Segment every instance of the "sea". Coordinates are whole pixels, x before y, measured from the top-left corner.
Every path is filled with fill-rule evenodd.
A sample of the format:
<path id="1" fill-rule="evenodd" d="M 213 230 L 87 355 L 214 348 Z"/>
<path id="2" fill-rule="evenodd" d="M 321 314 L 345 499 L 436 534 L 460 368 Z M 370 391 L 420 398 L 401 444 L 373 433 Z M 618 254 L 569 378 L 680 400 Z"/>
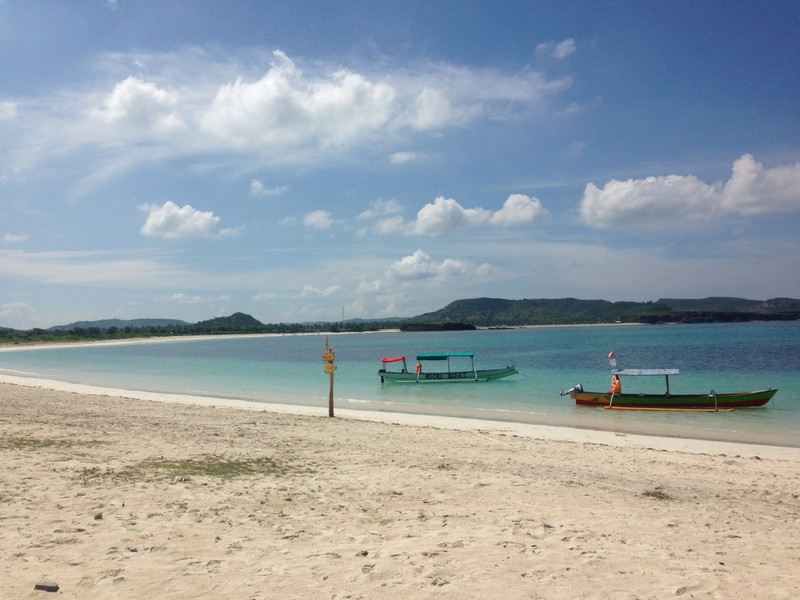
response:
<path id="1" fill-rule="evenodd" d="M 448 416 L 673 437 L 800 447 L 800 322 L 755 322 L 730 324 L 552 326 L 449 332 L 383 332 L 348 334 L 259 335 L 200 338 L 183 337 L 115 343 L 14 347 L 0 351 L 0 374 L 47 379 L 111 388 L 245 400 L 257 404 L 281 403 L 316 407 L 327 417 L 331 379 L 323 370 L 322 354 L 328 345 L 334 350 L 333 408 Z M 672 393 L 725 392 L 778 388 L 776 396 L 765 407 L 719 412 L 614 411 L 596 407 L 579 407 L 560 392 L 580 383 L 586 390 L 609 390 L 611 369 L 607 356 L 613 351 L 621 368 L 679 368 L 681 373 L 669 379 Z M 380 383 L 381 357 L 405 355 L 411 370 L 417 353 L 473 351 L 477 369 L 515 365 L 519 374 L 498 381 L 422 384 Z M 624 378 L 625 392 L 663 392 L 664 378 Z"/>

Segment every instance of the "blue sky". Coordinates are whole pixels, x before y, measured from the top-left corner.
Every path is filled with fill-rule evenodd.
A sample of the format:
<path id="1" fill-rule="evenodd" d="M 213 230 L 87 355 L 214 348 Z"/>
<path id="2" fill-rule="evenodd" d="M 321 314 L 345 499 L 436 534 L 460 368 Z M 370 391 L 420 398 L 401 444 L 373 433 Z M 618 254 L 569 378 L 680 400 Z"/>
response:
<path id="1" fill-rule="evenodd" d="M 241 311 L 270 323 L 408 316 L 433 311 L 459 298 L 594 298 L 644 301 L 667 297 L 739 296 L 754 299 L 800 296 L 800 7 L 798 1 L 648 2 L 290 1 L 0 0 L 0 326 L 28 329 L 98 318 L 175 317 L 192 322 Z"/>

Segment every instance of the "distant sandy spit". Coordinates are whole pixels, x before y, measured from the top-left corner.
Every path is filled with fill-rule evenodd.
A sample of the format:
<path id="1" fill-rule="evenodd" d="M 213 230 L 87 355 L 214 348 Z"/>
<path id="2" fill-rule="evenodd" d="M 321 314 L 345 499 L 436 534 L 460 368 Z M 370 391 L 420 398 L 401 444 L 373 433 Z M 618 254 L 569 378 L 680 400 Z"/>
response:
<path id="1" fill-rule="evenodd" d="M 798 598 L 800 591 L 800 449 L 677 440 L 469 420 L 340 411 L 335 418 L 326 417 L 326 408 L 258 406 L 249 411 L 229 401 L 97 389 L 53 389 L 55 382 L 2 377 L 0 399 L 0 597 L 44 598 L 35 585 L 49 581 L 59 586 L 58 597 L 89 599 L 126 598 L 382 598 L 505 599 L 556 598 Z"/>

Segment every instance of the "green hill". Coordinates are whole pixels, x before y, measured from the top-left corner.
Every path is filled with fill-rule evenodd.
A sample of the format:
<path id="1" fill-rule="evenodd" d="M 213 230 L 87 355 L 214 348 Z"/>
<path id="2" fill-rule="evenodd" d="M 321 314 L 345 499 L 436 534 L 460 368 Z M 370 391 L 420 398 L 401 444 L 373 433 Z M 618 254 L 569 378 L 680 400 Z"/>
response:
<path id="1" fill-rule="evenodd" d="M 47 331 L 61 331 L 96 328 L 102 330 L 114 328 L 120 329 L 131 328 L 137 329 L 151 327 L 186 326 L 190 323 L 177 319 L 144 318 L 140 319 L 123 320 L 121 319 L 107 319 L 91 321 L 80 321 L 48 328 Z"/>
<path id="2" fill-rule="evenodd" d="M 745 321 L 761 319 L 800 319 L 800 301 L 786 298 L 773 299 L 765 301 L 736 298 L 709 298 L 697 300 L 663 299 L 653 302 L 586 300 L 572 298 L 511 300 L 492 298 L 456 300 L 439 310 L 408 319 L 407 323 L 444 323 L 449 322 L 466 323 L 481 327 L 505 326 L 614 323 L 619 322 L 648 323 L 673 322 L 718 322 Z"/>
<path id="3" fill-rule="evenodd" d="M 199 322 L 190 327 L 191 333 L 212 333 L 243 332 L 253 333 L 264 331 L 265 325 L 253 317 L 244 313 L 238 312 L 226 317 L 221 317 Z"/>
<path id="4" fill-rule="evenodd" d="M 788 298 L 777 298 L 764 301 L 760 300 L 750 300 L 733 297 L 709 297 L 702 299 L 682 299 L 662 298 L 658 302 L 670 306 L 674 311 L 728 312 L 748 312 L 768 314 L 796 311 L 800 311 L 800 300 Z"/>

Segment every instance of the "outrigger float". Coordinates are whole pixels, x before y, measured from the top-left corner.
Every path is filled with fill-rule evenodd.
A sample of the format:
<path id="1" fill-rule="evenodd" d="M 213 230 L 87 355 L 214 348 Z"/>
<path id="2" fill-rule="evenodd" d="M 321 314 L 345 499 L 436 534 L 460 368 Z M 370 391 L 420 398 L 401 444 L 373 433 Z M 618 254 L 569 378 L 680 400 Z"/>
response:
<path id="1" fill-rule="evenodd" d="M 382 367 L 378 373 L 382 383 L 387 382 L 423 383 L 450 382 L 487 381 L 504 378 L 519 373 L 513 365 L 495 369 L 475 369 L 474 352 L 449 352 L 447 353 L 425 353 L 416 355 L 416 368 L 411 372 L 407 369 L 406 356 L 385 357 L 381 359 Z M 451 365 L 451 359 L 468 359 L 470 363 L 470 369 L 453 369 Z M 446 370 L 440 370 L 428 371 L 425 363 L 431 361 L 439 363 L 446 361 Z M 395 365 L 400 366 L 400 370 L 388 370 L 389 365 Z"/>
<path id="2" fill-rule="evenodd" d="M 641 369 L 637 368 L 615 369 L 610 372 L 618 377 L 632 376 L 636 377 L 665 376 L 666 390 L 664 394 L 632 394 L 622 392 L 621 379 L 619 389 L 605 392 L 584 391 L 583 387 L 579 384 L 568 390 L 561 392 L 561 396 L 568 395 L 575 400 L 576 405 L 591 406 L 602 406 L 607 409 L 638 410 L 670 410 L 693 411 L 728 411 L 738 408 L 760 407 L 769 402 L 778 390 L 772 388 L 753 391 L 717 394 L 713 389 L 708 393 L 692 394 L 674 394 L 670 392 L 669 377 L 680 374 L 679 369 Z M 608 357 L 611 365 L 616 368 L 616 356 L 612 351 Z"/>

